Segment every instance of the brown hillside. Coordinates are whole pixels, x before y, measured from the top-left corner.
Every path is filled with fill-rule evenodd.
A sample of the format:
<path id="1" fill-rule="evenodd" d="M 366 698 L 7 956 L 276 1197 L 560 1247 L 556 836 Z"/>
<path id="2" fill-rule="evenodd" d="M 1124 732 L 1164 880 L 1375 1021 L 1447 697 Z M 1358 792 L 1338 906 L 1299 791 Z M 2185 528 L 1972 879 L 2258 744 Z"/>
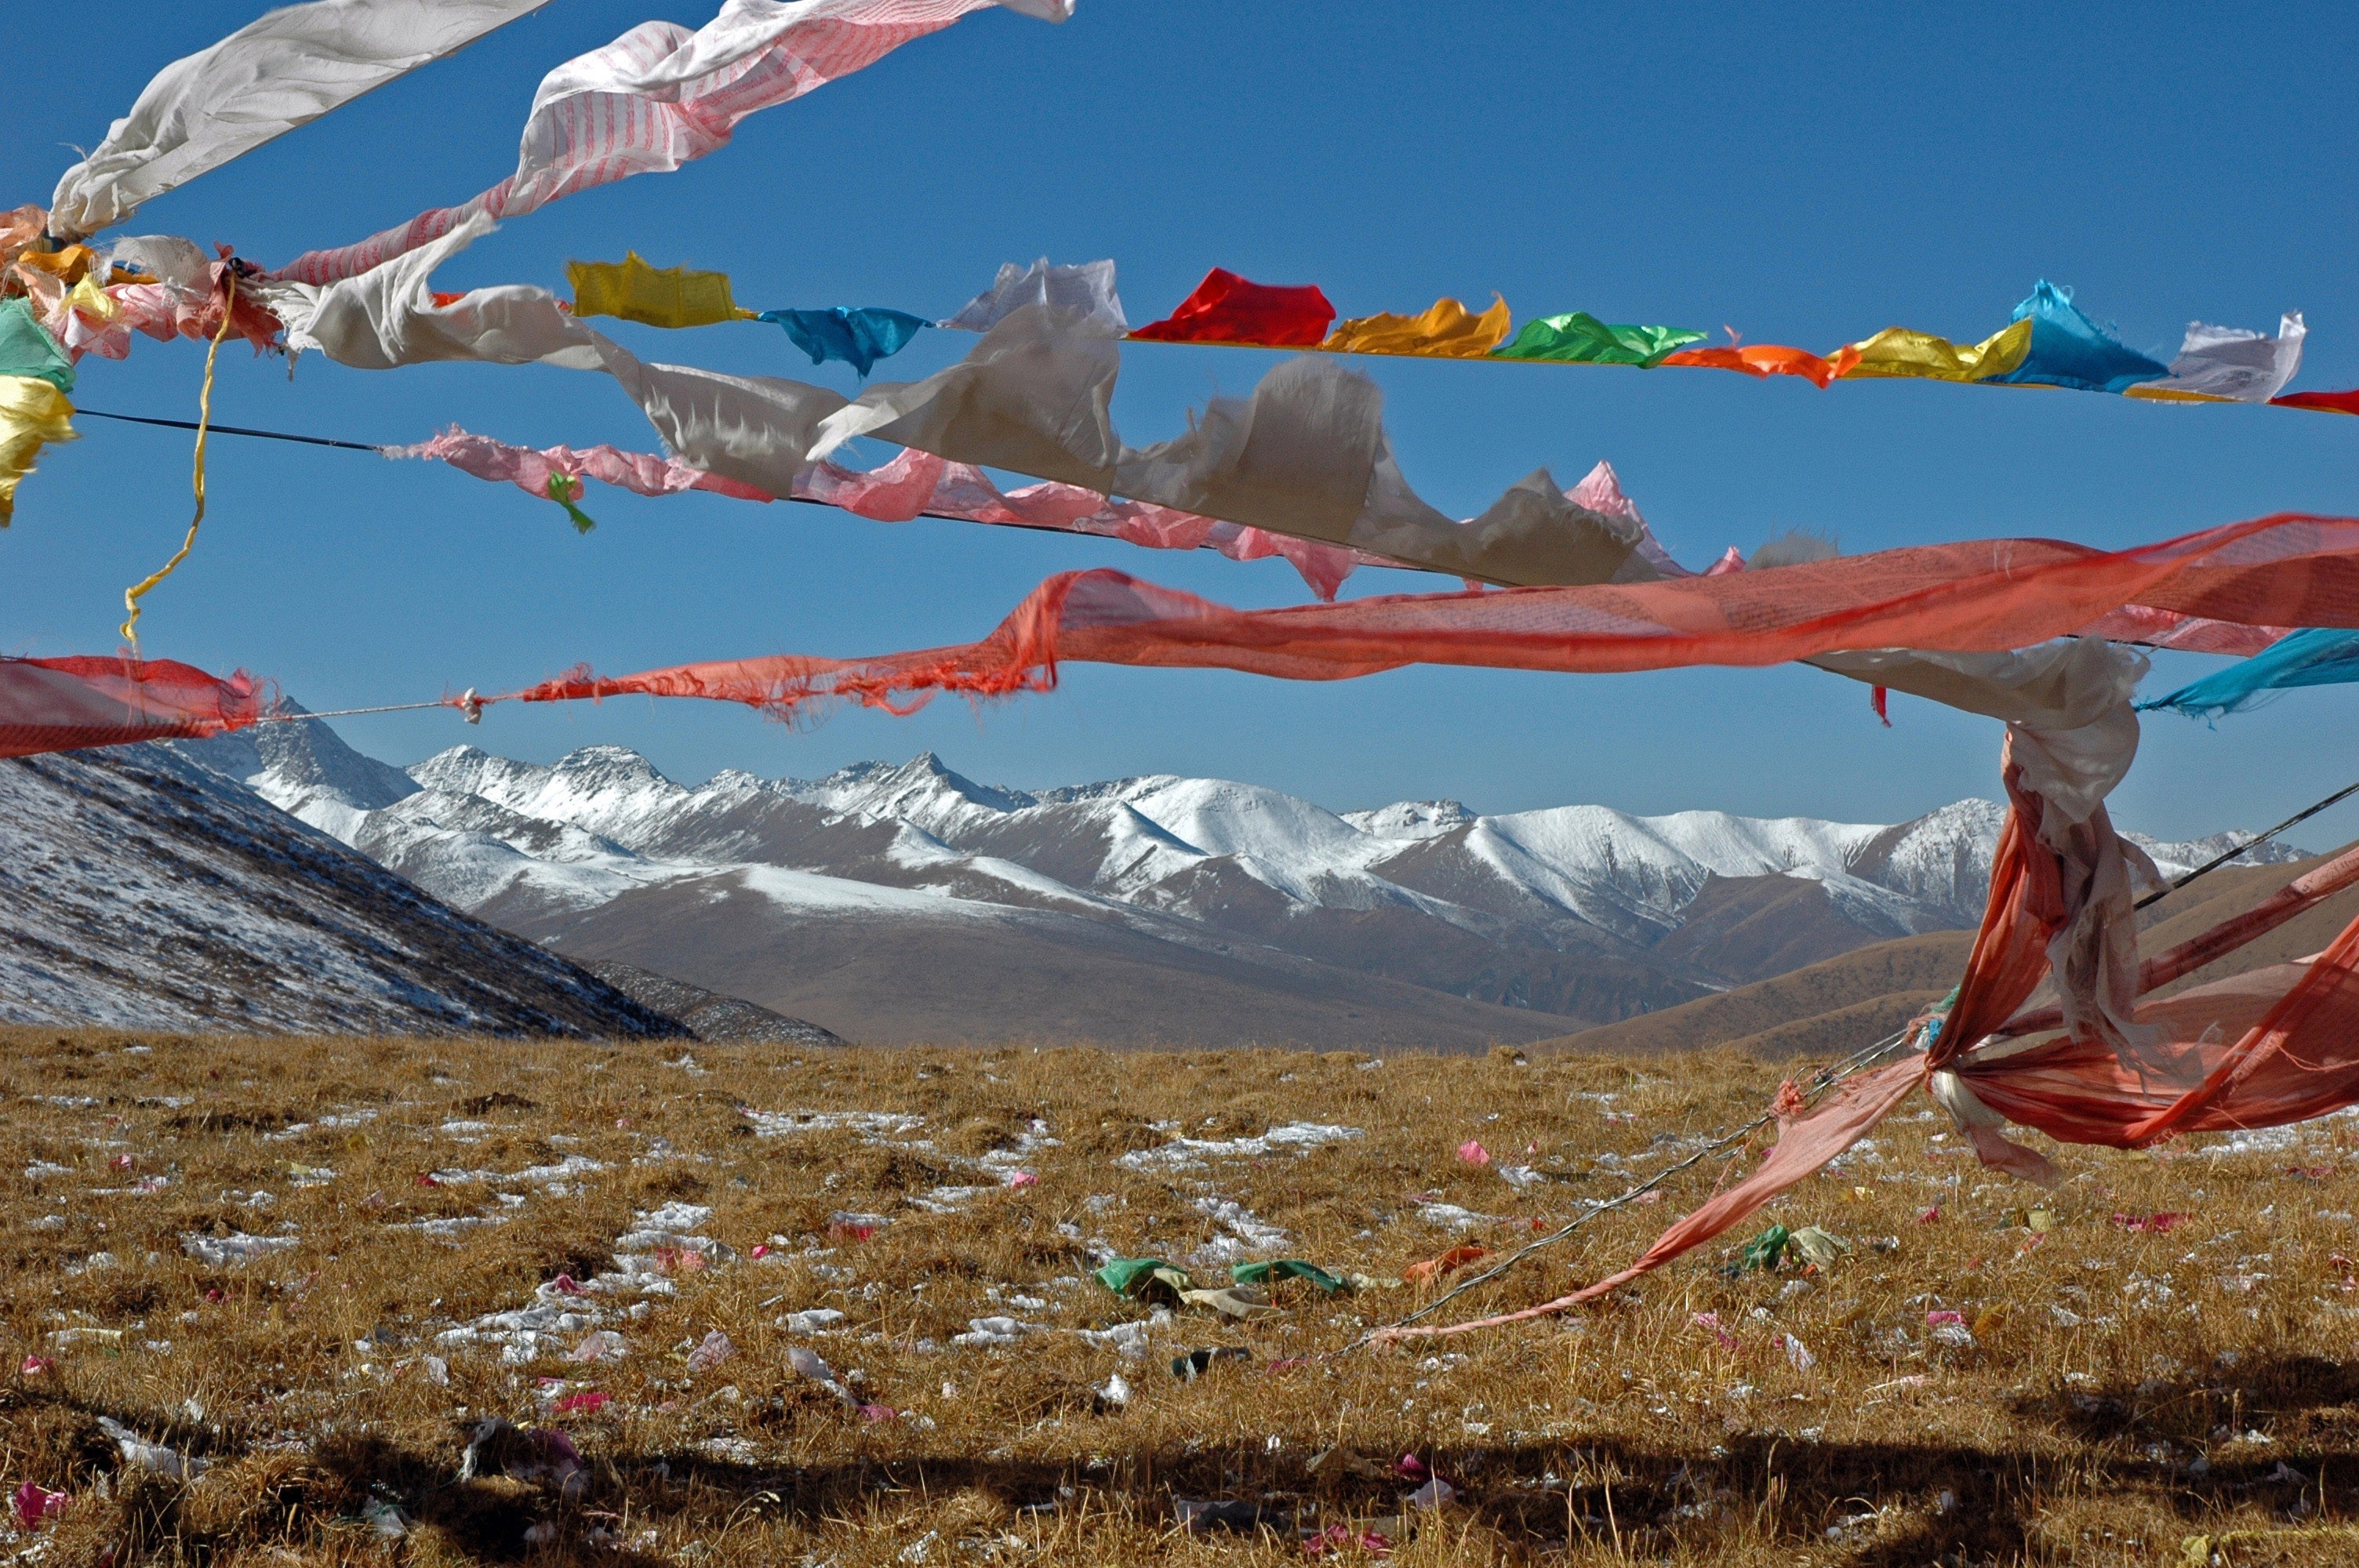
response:
<path id="1" fill-rule="evenodd" d="M 1680 925 L 1651 949 L 1657 962 L 1684 964 L 1723 983 L 1740 985 L 1785 974 L 1876 944 L 1880 936 L 1846 917 L 1837 908 L 1821 881 L 1788 875 L 1727 878 L 1713 874 L 1680 914 Z"/>
<path id="2" fill-rule="evenodd" d="M 1900 993 L 1929 993 L 1936 1000 L 1954 983 L 1973 939 L 1971 932 L 1940 932 L 1879 943 L 1780 976 L 1614 1024 L 1540 1042 L 1536 1048 L 1553 1049 L 1576 1044 L 1582 1049 L 1647 1053 L 1687 1049 L 1755 1037 Z M 1843 1022 L 1829 1024 L 1837 1034 L 1851 1026 Z"/>
<path id="3" fill-rule="evenodd" d="M 1947 987 L 1940 989 L 1900 990 L 1805 1018 L 1797 1019 L 1733 1043 L 1735 1047 L 1767 1059 L 1786 1059 L 1799 1056 L 1840 1058 L 1890 1037 L 1948 992 Z"/>

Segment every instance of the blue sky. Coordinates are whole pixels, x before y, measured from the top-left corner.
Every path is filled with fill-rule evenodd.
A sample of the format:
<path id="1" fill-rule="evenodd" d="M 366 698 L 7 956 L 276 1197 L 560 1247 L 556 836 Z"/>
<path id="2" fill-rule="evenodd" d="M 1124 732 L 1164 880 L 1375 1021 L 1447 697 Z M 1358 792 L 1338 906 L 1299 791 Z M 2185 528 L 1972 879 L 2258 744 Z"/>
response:
<path id="1" fill-rule="evenodd" d="M 1159 316 L 1215 264 L 1270 283 L 1318 282 L 1347 316 L 1503 293 L 1519 317 L 1579 308 L 1828 350 L 1890 323 L 1979 337 L 2043 276 L 2165 359 L 2192 318 L 2265 330 L 2299 308 L 2312 329 L 2300 387 L 2359 384 L 2348 153 L 2321 119 L 2346 97 L 2359 15 L 2335 7 L 2152 5 L 2019 7 L 1297 4 L 1088 0 L 1063 28 L 988 12 L 741 127 L 734 146 L 688 168 L 581 195 L 510 224 L 447 267 L 437 286 L 562 281 L 566 258 L 646 257 L 729 271 L 749 306 L 880 305 L 946 315 L 1009 260 L 1114 258 L 1132 319 Z M 603 670 L 781 651 L 857 654 L 979 636 L 1044 575 L 1108 564 L 1239 604 L 1305 598 L 1289 568 L 940 523 L 880 525 L 814 507 L 592 492 L 597 533 L 577 538 L 556 508 L 436 466 L 223 438 L 213 444 L 211 516 L 195 557 L 147 601 L 147 651 L 270 676 L 315 709 L 511 687 L 586 661 Z M 1030 787 L 1159 770 L 1252 779 L 1343 808 L 1443 795 L 1494 812 L 1569 802 L 1893 820 L 1995 786 L 1997 726 L 1902 697 L 1879 729 L 1860 687 L 1802 668 L 1591 677 L 1420 669 L 1332 686 L 1074 665 L 1059 693 L 982 710 L 947 700 L 909 720 L 850 711 L 800 731 L 717 704 L 630 702 L 347 721 L 350 740 L 402 762 L 462 741 L 537 760 L 613 741 L 690 782 L 728 766 L 802 776 L 929 747 L 974 777 Z M 2276 409 L 2160 409 L 2117 398 L 1895 383 L 1813 387 L 1725 375 L 1375 361 L 1404 470 L 1427 499 L 1462 516 L 1538 465 L 1566 482 L 1608 458 L 1667 544 L 1694 565 L 1798 525 L 1834 535 L 1847 553 L 1942 538 L 2027 533 L 2115 546 L 2278 509 L 2354 510 L 2359 422 Z M 273 265 L 473 194 L 508 171 L 529 94 L 544 70 L 652 16 L 699 25 L 712 0 L 557 0 L 533 17 L 149 205 L 125 232 L 180 233 Z M 83 440 L 45 458 L 0 546 L 0 647 L 26 654 L 112 649 L 121 589 L 170 553 L 188 516 L 186 436 L 85 421 Z M 385 374 L 256 359 L 225 348 L 216 419 L 373 442 L 418 441 L 446 423 L 518 442 L 655 446 L 653 433 L 605 379 L 538 367 L 429 366 Z M 2352 692 L 2325 689 L 2212 727 L 2155 719 L 2116 816 L 2171 836 L 2262 825 L 2359 775 Z M 196 0 L 147 14 L 103 50 L 11 51 L 0 64 L 12 129 L 7 204 L 38 200 L 159 67 L 256 15 L 258 5 Z M 1116 416 L 1134 442 L 1169 435 L 1208 395 L 1246 390 L 1276 355 L 1141 344 L 1127 351 Z M 85 362 L 77 400 L 93 408 L 191 418 L 201 351 L 140 340 L 129 362 Z M 814 372 L 774 329 L 752 323 L 681 334 L 618 329 L 649 355 L 853 385 L 840 365 Z M 897 378 L 937 369 L 973 340 L 934 332 L 886 367 Z M 1431 579 L 1364 571 L 1347 592 L 1414 591 Z M 2309 843 L 2359 834 L 2358 805 L 2303 830 Z M 2155 684 L 2216 665 L 2181 657 Z"/>

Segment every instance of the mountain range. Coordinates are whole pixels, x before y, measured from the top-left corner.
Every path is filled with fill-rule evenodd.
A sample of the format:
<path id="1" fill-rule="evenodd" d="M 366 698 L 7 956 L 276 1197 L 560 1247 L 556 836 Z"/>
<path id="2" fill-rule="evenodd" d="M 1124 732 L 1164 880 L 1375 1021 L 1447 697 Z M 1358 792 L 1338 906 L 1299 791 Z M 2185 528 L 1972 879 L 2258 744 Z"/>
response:
<path id="1" fill-rule="evenodd" d="M 170 749 L 180 761 L 351 847 L 445 903 L 580 963 L 660 976 L 869 1042 L 1010 1040 L 1467 1048 L 1563 1036 L 1712 998 L 1882 943 L 1969 928 L 1979 916 L 2003 810 L 1967 799 L 1897 826 L 1745 817 L 1709 810 L 1645 817 L 1587 805 L 1486 816 L 1446 799 L 1340 813 L 1260 785 L 1160 775 L 1030 793 L 978 784 L 926 754 L 897 766 L 865 762 L 810 782 L 727 772 L 694 787 L 669 781 L 633 751 L 595 746 L 540 765 L 459 746 L 401 770 L 355 752 L 321 722 L 275 724 Z M 2138 839 L 2168 871 L 2182 870 L 2242 840 L 2224 837 L 2186 845 Z M 2302 852 L 2269 845 L 2257 860 L 2294 860 Z"/>

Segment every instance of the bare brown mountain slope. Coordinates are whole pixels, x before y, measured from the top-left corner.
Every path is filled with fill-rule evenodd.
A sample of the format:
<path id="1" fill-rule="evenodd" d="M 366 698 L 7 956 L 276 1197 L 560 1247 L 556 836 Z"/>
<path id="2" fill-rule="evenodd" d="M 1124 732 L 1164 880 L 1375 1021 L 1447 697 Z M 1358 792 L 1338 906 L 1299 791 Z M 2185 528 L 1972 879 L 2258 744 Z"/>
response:
<path id="1" fill-rule="evenodd" d="M 1904 990 L 1784 1023 L 1729 1044 L 1768 1059 L 1809 1058 L 1833 1059 L 1846 1056 L 1889 1038 L 1948 992 L 1944 989 Z"/>
<path id="2" fill-rule="evenodd" d="M 867 1044 L 989 1044 L 1052 1041 L 1127 1045 L 1278 1044 L 1479 1052 L 1494 1043 L 1521 1043 L 1562 1028 L 1561 1016 L 1484 1003 L 1266 949 L 1250 962 L 1233 946 L 1207 952 L 1142 935 L 1121 924 L 1065 913 L 1022 909 L 882 921 L 853 912 L 807 913 L 782 908 L 745 886 L 744 871 L 720 871 L 712 877 L 633 891 L 592 910 L 547 919 L 524 929 L 576 961 L 616 960 L 734 995 Z"/>
<path id="3" fill-rule="evenodd" d="M 1724 877 L 1713 873 L 1680 914 L 1680 924 L 1649 950 L 1659 964 L 1687 966 L 1723 983 L 1740 985 L 1785 974 L 1875 944 L 1879 935 L 1889 937 L 1897 928 L 1887 925 L 1880 934 L 1843 914 L 1821 881 L 1788 875 Z"/>
<path id="4" fill-rule="evenodd" d="M 1875 944 L 1779 976 L 1614 1024 L 1539 1042 L 1537 1048 L 1577 1047 L 1645 1053 L 1681 1050 L 1756 1037 L 1793 1024 L 1905 994 L 1935 1000 L 1953 984 L 1973 940 L 1972 932 L 1939 932 Z"/>
<path id="5" fill-rule="evenodd" d="M 1855 1050 L 1890 1033 L 1954 985 L 1972 944 L 1973 933 L 1960 931 L 1908 937 L 1866 946 L 1794 972 L 1611 1025 L 1537 1043 L 1533 1049 L 1578 1047 L 1647 1053 L 1729 1044 L 1766 1056 L 1832 1056 Z M 2339 849 L 2295 864 L 2223 868 L 2141 914 L 2140 950 L 2150 956 L 2256 906 L 2301 873 L 2345 851 Z M 2164 995 L 2262 967 L 2318 953 L 2359 913 L 2359 887 L 2341 894 L 2161 990 Z"/>

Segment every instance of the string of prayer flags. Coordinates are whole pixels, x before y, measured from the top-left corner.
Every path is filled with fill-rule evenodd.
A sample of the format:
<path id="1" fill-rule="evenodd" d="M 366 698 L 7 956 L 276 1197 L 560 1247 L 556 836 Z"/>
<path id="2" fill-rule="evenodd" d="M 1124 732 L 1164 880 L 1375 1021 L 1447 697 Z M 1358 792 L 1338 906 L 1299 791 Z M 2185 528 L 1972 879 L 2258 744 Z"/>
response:
<path id="1" fill-rule="evenodd" d="M 1157 550 L 1211 548 L 1236 561 L 1283 557 L 1321 600 L 1331 600 L 1357 566 L 1398 564 L 1361 552 L 1135 501 L 1117 501 L 1073 486 L 1046 481 L 1002 492 L 980 469 L 907 448 L 885 465 L 863 472 L 821 460 L 804 467 L 782 498 L 826 505 L 878 522 L 908 522 L 919 516 L 1110 537 Z M 581 449 L 562 446 L 538 449 L 510 445 L 453 427 L 421 444 L 378 449 L 386 458 L 438 460 L 480 479 L 511 483 L 531 495 L 559 501 L 574 518 L 584 479 L 593 479 L 649 497 L 702 491 L 764 503 L 774 499 L 767 491 L 694 468 L 673 458 L 623 451 L 603 444 Z"/>
<path id="2" fill-rule="evenodd" d="M 2083 649 L 2121 654 L 2095 639 L 2060 642 L 2127 606 L 2144 605 L 2244 623 L 2260 604 L 2359 631 L 2359 519 L 2277 514 L 2115 552 L 2030 538 L 1969 541 L 1665 581 L 1393 597 L 1244 611 L 1107 569 L 1060 573 L 1043 583 L 979 642 L 864 658 L 784 655 L 691 665 L 603 679 L 582 671 L 507 697 L 546 702 L 645 693 L 742 702 L 788 719 L 832 700 L 909 711 L 939 691 L 986 697 L 1054 689 L 1063 663 L 1223 668 L 1288 679 L 1347 679 L 1418 664 L 1609 674 L 1712 664 L 1753 667 L 1819 656 L 1839 666 L 1847 649 L 1908 649 L 1930 655 L 1999 653 L 2049 643 L 2065 657 Z M 2135 667 L 2102 671 L 2126 692 Z"/>

